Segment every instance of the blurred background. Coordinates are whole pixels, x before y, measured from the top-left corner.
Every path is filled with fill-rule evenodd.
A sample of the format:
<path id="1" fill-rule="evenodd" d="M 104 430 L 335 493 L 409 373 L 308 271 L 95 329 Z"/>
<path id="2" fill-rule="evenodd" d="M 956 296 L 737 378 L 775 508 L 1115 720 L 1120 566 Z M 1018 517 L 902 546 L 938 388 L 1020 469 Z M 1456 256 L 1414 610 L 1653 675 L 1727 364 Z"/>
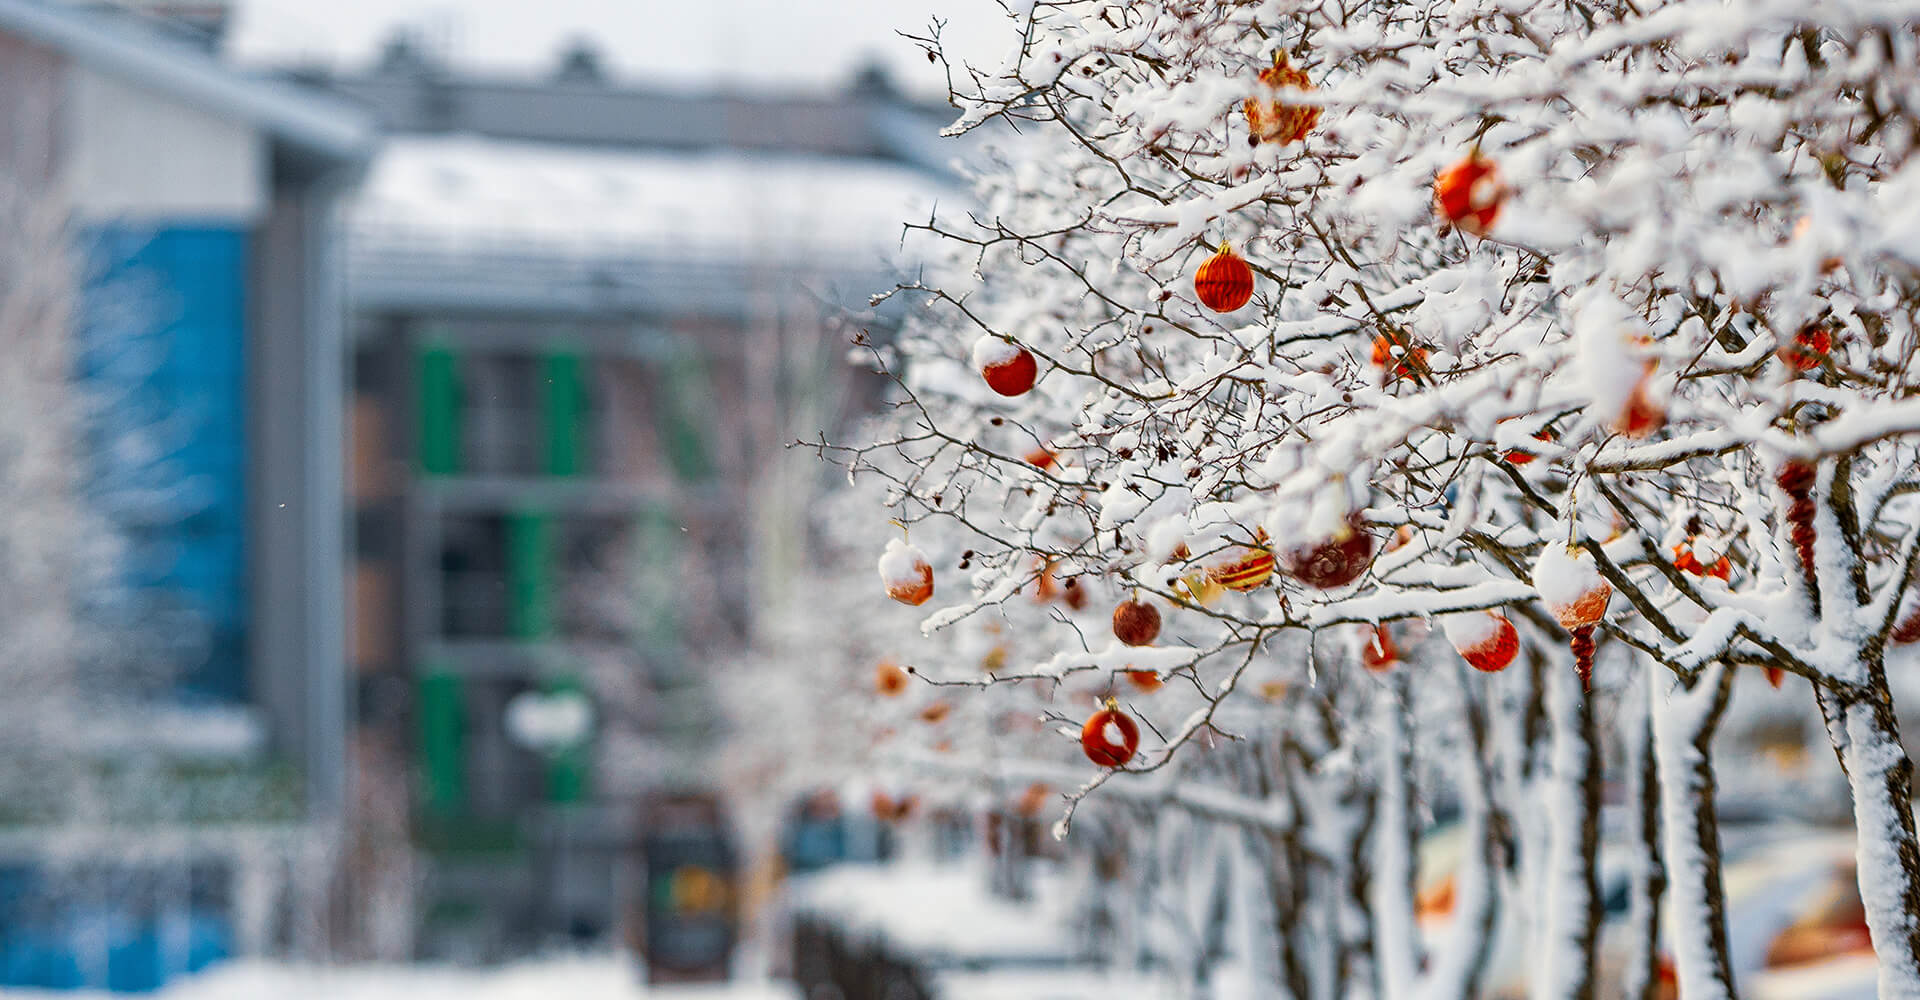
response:
<path id="1" fill-rule="evenodd" d="M 715 767 L 724 730 L 708 666 L 751 641 L 763 609 L 788 603 L 823 467 L 784 444 L 845 429 L 882 388 L 842 362 L 849 337 L 898 322 L 866 301 L 910 271 L 900 223 L 960 194 L 943 79 L 895 29 L 925 29 L 933 4 L 623 3 L 0 0 L 0 336 L 19 367 L 0 391 L 0 493 L 14 513 L 0 530 L 7 705 L 0 731 L 0 988 L 148 991 L 229 961 L 504 963 L 557 950 L 642 956 L 656 980 L 726 978 L 757 907 L 754 872 L 782 861 L 778 818 L 745 844 Z M 803 867 L 881 851 L 877 829 L 845 830 L 829 795 L 800 836 Z M 64 579 L 82 600 L 28 599 Z"/>

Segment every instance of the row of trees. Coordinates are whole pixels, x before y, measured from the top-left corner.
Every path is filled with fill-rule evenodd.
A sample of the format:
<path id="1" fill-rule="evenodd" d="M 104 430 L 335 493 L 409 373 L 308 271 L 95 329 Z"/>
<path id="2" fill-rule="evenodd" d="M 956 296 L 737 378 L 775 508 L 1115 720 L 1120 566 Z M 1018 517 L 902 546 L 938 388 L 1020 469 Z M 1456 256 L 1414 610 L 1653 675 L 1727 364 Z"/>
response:
<path id="1" fill-rule="evenodd" d="M 1667 947 L 1687 998 L 1732 997 L 1714 793 L 1713 737 L 1738 676 L 1799 677 L 1778 698 L 1812 696 L 1852 795 L 1860 883 L 1884 997 L 1920 997 L 1920 856 L 1888 665 L 1920 628 L 1911 595 L 1920 566 L 1920 399 L 1913 396 L 1920 258 L 1911 206 L 1920 192 L 1920 20 L 1906 4 L 1696 0 L 1437 4 L 1073 0 L 1033 4 L 1004 66 L 948 65 L 936 28 L 916 38 L 947 71 L 962 131 L 1005 121 L 1014 135 L 976 175 L 981 207 L 911 225 L 948 248 L 927 277 L 896 290 L 925 307 L 896 343 L 864 345 L 899 387 L 897 406 L 866 443 L 817 447 L 879 498 L 855 531 L 871 560 L 888 516 L 905 524 L 936 580 L 923 640 L 906 635 L 871 580 L 841 575 L 817 591 L 847 611 L 835 648 L 891 649 L 952 712 L 895 736 L 893 760 L 986 779 L 974 789 L 1060 788 L 1058 835 L 1133 862 L 1109 868 L 1111 941 L 1173 949 L 1153 923 L 1226 882 L 1177 873 L 1217 855 L 1259 875 L 1236 946 L 1254 979 L 1303 997 L 1472 997 L 1486 989 L 1504 926 L 1525 928 L 1533 996 L 1598 995 L 1602 776 L 1623 782 L 1632 904 L 1617 972 L 1628 996 L 1654 995 Z M 1420 932 L 1414 845 L 1435 817 L 1453 817 L 1465 842 L 1445 920 Z M 1108 696 L 1141 733 L 1121 767 L 1091 767 L 1073 741 Z M 1499 674 L 1472 670 L 1453 652 L 1503 631 L 1487 611 L 1513 624 L 1518 656 Z M 1108 615 L 1127 598 L 1151 603 L 1163 624 L 1147 646 L 1115 639 Z M 1193 278 L 1224 242 L 1251 266 L 1252 300 L 1238 309 L 1218 270 Z M 854 679 L 832 698 L 876 697 Z"/>

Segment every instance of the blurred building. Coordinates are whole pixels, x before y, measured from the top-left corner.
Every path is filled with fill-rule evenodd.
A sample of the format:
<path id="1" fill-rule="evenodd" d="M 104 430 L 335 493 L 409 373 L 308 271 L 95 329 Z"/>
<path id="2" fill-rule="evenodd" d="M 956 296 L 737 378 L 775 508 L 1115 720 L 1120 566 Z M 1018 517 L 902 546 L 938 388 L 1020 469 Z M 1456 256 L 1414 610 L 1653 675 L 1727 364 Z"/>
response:
<path id="1" fill-rule="evenodd" d="M 867 297 L 894 284 L 903 220 L 925 210 L 950 179 L 934 143 L 944 116 L 906 100 L 871 72 L 842 93 L 807 95 L 678 93 L 617 84 L 585 45 L 567 52 L 547 80 L 457 74 L 404 37 L 366 75 L 309 78 L 372 109 L 388 137 L 351 209 L 350 289 L 354 303 L 350 486 L 354 528 L 351 660 L 359 688 L 363 884 L 371 889 L 404 871 L 417 891 L 418 941 L 381 937 L 385 948 L 421 956 L 492 959 L 558 943 L 611 943 L 641 910 L 637 805 L 656 793 L 708 784 L 702 760 L 714 733 L 702 662 L 750 634 L 758 608 L 785 599 L 808 499 L 826 474 L 815 458 L 784 446 L 836 431 L 873 401 L 877 385 L 852 382 L 845 360 L 850 334 L 885 319 L 868 315 Z M 582 697 L 594 710 L 579 733 L 553 733 L 546 723 Z M 402 822 L 417 850 L 409 860 L 381 853 Z"/>
<path id="2" fill-rule="evenodd" d="M 144 987 L 223 956 L 299 946 L 300 884 L 321 882 L 345 810 L 347 695 L 341 578 L 345 543 L 341 453 L 345 318 L 335 217 L 375 144 L 371 117 L 333 96 L 236 72 L 212 58 L 206 35 L 192 36 L 109 9 L 15 0 L 0 2 L 0 180 L 67 203 L 85 264 L 73 349 L 81 391 L 96 415 L 86 426 L 86 480 L 128 545 L 116 595 L 96 609 L 125 641 L 115 652 L 162 678 L 151 690 L 99 691 L 100 744 L 90 772 L 110 792 L 111 816 L 81 824 L 0 826 L 0 985 Z"/>

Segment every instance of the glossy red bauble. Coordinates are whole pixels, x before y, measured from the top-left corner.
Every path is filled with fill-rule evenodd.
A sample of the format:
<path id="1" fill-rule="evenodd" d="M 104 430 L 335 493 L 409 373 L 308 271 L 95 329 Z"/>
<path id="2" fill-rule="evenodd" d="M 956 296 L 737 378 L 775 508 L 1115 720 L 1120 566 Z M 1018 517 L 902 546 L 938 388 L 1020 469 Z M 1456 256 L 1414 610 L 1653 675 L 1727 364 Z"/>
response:
<path id="1" fill-rule="evenodd" d="M 1138 747 L 1139 737 L 1138 725 L 1109 699 L 1106 706 L 1092 714 L 1083 725 L 1081 744 L 1088 759 L 1097 765 L 1110 768 L 1122 766 L 1132 759 Z"/>
<path id="2" fill-rule="evenodd" d="M 983 335 L 974 345 L 972 352 L 973 363 L 988 386 L 999 395 L 1010 397 L 1020 396 L 1031 390 L 1037 380 L 1038 368 L 1034 355 L 1024 347 L 992 335 Z"/>
<path id="3" fill-rule="evenodd" d="M 1223 243 L 1218 252 L 1201 264 L 1194 277 L 1195 296 L 1209 309 L 1223 313 L 1233 312 L 1245 306 L 1251 298 L 1254 286 L 1253 273 L 1247 262 L 1234 251 L 1230 245 Z"/>
<path id="4" fill-rule="evenodd" d="M 1471 235 L 1483 236 L 1491 229 L 1508 194 L 1494 162 L 1480 154 L 1476 147 L 1468 156 L 1437 174 L 1434 186 L 1436 210 L 1447 222 Z"/>
<path id="5" fill-rule="evenodd" d="M 1477 670 L 1490 673 L 1504 670 L 1516 658 L 1519 647 L 1517 629 L 1506 616 L 1490 611 L 1449 616 L 1443 623 L 1447 636 L 1464 660 Z"/>
<path id="6" fill-rule="evenodd" d="M 1777 355 L 1781 360 L 1797 371 L 1805 372 L 1821 367 L 1831 353 L 1833 342 L 1832 333 L 1824 325 L 1814 324 L 1802 328 L 1796 333 L 1794 344 L 1779 348 Z"/>

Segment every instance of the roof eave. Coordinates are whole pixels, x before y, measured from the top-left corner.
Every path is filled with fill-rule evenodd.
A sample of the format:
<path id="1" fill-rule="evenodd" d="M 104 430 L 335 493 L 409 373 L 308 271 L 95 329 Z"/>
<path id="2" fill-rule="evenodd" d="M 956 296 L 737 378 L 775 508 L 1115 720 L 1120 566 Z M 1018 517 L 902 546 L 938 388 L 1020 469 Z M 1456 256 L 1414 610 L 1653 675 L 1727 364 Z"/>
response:
<path id="1" fill-rule="evenodd" d="M 181 42 L 146 34 L 111 17 L 74 8 L 51 6 L 29 0 L 0 0 L 0 28 L 57 51 L 95 71 L 139 83 L 211 112 L 250 122 L 302 155 L 342 165 L 366 162 L 377 146 L 378 133 L 371 115 L 333 99 L 301 92 L 287 83 L 241 75 Z"/>

